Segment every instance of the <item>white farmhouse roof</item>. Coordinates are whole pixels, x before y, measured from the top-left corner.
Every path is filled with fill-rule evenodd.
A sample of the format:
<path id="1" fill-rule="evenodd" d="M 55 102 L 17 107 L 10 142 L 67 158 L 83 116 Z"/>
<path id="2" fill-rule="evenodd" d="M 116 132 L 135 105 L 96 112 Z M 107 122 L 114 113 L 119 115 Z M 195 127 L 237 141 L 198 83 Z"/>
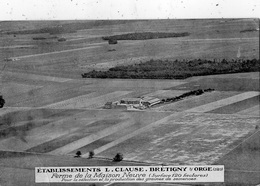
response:
<path id="1" fill-rule="evenodd" d="M 160 103 L 160 99 L 152 97 L 145 97 L 141 100 L 144 102 L 148 102 L 151 103 L 158 102 L 159 101 Z"/>

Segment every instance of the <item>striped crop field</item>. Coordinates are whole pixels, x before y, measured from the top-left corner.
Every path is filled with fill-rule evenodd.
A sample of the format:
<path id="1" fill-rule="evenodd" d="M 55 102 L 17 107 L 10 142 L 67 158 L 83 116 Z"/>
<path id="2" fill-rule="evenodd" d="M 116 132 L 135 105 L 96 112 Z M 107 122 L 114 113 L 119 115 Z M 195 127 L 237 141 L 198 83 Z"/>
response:
<path id="1" fill-rule="evenodd" d="M 156 20 L 104 21 L 100 24 L 92 21 L 76 21 L 84 29 L 73 32 L 56 33 L 55 37 L 50 33 L 34 34 L 20 34 L 27 30 L 32 31 L 37 28 L 48 27 L 74 23 L 70 21 L 46 22 L 17 22 L 17 26 L 10 22 L 1 22 L 0 55 L 0 68 L 4 70 L 0 73 L 1 94 L 5 100 L 4 107 L 0 109 L 0 171 L 0 185 L 34 185 L 34 166 L 106 166 L 163 164 L 168 165 L 200 165 L 223 164 L 225 168 L 225 185 L 256 185 L 260 183 L 259 146 L 260 111 L 259 104 L 260 95 L 259 80 L 259 72 L 251 72 L 198 76 L 185 79 L 108 79 L 82 78 L 81 74 L 94 70 L 98 71 L 118 65 L 126 65 L 145 62 L 152 59 L 161 60 L 178 61 L 198 59 L 219 61 L 224 59 L 233 60 L 259 59 L 259 32 L 239 32 L 243 30 L 254 29 L 258 24 L 256 19 L 211 19 L 207 20 Z M 172 98 L 197 89 L 212 89 L 200 95 L 193 95 L 170 102 L 164 102 L 142 110 L 129 110 L 118 107 L 110 109 L 103 106 L 108 102 L 119 101 L 124 98 L 139 98 L 147 96 L 163 99 Z M 190 32 L 189 37 L 165 38 L 146 40 L 120 40 L 116 45 L 109 45 L 102 37 L 125 33 L 133 33 L 142 31 L 157 32 Z M 124 161 L 115 163 L 110 160 L 118 153 L 123 153 Z M 5 31 L 19 31 L 24 30 L 19 34 L 6 35 Z M 82 152 L 81 158 L 73 158 L 78 150 Z M 94 158 L 88 159 L 90 151 L 94 152 Z M 34 40 L 33 37 L 47 37 L 43 40 Z M 67 40 L 62 42 L 57 41 L 56 36 Z M 5 176 L 13 180 L 11 184 Z"/>
<path id="2" fill-rule="evenodd" d="M 111 83 L 106 80 L 102 80 L 85 84 L 80 81 L 77 84 L 76 88 L 89 93 L 74 97 L 61 101 L 58 99 L 53 103 L 39 107 L 39 109 L 52 110 L 58 110 L 52 114 L 58 116 L 61 110 L 76 110 L 67 117 L 56 117 L 50 118 L 51 114 L 46 117 L 44 115 L 33 118 L 33 122 L 26 122 L 26 116 L 29 112 L 24 109 L 24 115 L 20 115 L 16 120 L 10 120 L 7 130 L 3 128 L 5 136 L 0 139 L 0 150 L 9 150 L 46 153 L 56 155 L 72 155 L 78 150 L 82 150 L 84 158 L 88 156 L 88 151 L 93 151 L 98 155 L 106 157 L 112 157 L 115 152 L 119 151 L 126 155 L 125 159 L 151 162 L 164 163 L 181 163 L 186 162 L 189 157 L 189 164 L 204 163 L 212 163 L 240 140 L 249 135 L 255 130 L 255 126 L 259 121 L 259 115 L 256 114 L 259 109 L 259 92 L 255 91 L 219 91 L 207 92 L 199 96 L 192 96 L 179 101 L 159 106 L 139 112 L 131 112 L 123 110 L 100 109 L 106 102 L 119 100 L 125 97 L 129 97 L 152 96 L 160 98 L 174 97 L 186 92 L 188 90 L 180 90 L 179 87 L 197 80 L 191 79 L 190 82 L 171 82 L 167 80 L 155 83 L 155 88 L 150 84 L 145 84 L 148 82 L 152 83 L 152 80 L 145 81 L 141 84 L 134 80 L 115 80 L 113 85 L 120 88 L 117 91 L 110 87 Z M 204 139 L 205 147 L 181 149 L 177 148 L 182 143 L 187 143 L 194 140 L 201 144 Z M 223 141 L 219 147 L 219 151 L 212 151 L 212 146 L 206 143 L 207 140 L 216 143 Z M 12 106 L 11 110 L 1 115 L 6 117 L 5 122 L 15 112 L 19 112 L 19 107 L 12 111 Z M 218 136 L 217 131 L 229 131 L 229 127 L 233 127 L 232 132 Z M 72 87 L 70 82 L 62 82 L 59 90 L 68 91 L 62 87 L 68 85 Z M 194 151 L 202 152 L 209 155 L 204 156 L 196 154 L 197 159 L 195 158 Z M 56 95 L 56 91 L 48 91 L 49 96 Z M 178 137 L 182 137 L 184 141 L 180 142 L 174 141 Z M 157 144 L 159 148 L 152 149 L 150 145 Z M 35 96 L 39 98 L 41 91 L 37 90 Z M 136 85 L 140 88 L 140 89 L 129 90 Z M 185 152 L 186 155 L 181 156 L 176 152 Z M 200 138 L 197 137 L 204 134 L 205 131 L 207 136 Z M 141 155 L 140 153 L 147 153 L 151 157 Z M 6 134 L 9 131 L 13 131 L 11 136 Z M 21 122 L 18 119 L 25 118 L 25 121 Z M 19 131 L 19 126 L 23 126 L 23 130 Z M 175 154 L 176 159 L 168 154 Z M 140 91 L 142 84 L 146 86 Z M 174 90 L 172 85 L 176 85 L 176 90 Z M 138 141 L 144 142 L 138 145 Z M 165 154 L 163 155 L 157 154 L 160 152 Z M 204 152 L 200 148 L 205 148 Z M 213 154 L 208 154 L 210 150 Z M 194 158 L 190 158 L 193 153 Z M 161 139 L 164 143 L 160 144 Z M 166 144 L 172 144 L 172 147 Z M 27 110 L 31 110 L 28 106 Z M 103 91 L 97 91 L 103 89 Z"/>

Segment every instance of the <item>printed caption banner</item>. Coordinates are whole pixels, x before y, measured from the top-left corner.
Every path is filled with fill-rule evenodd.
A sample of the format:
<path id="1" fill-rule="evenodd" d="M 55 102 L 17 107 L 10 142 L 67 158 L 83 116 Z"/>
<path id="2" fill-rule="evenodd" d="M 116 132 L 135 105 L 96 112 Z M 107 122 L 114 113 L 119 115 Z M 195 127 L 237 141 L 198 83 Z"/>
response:
<path id="1" fill-rule="evenodd" d="M 224 182 L 224 165 L 204 165 L 202 166 L 111 166 L 107 167 L 103 166 L 95 167 L 35 167 L 35 179 L 36 183 L 62 182 L 66 183 L 81 182 Z"/>

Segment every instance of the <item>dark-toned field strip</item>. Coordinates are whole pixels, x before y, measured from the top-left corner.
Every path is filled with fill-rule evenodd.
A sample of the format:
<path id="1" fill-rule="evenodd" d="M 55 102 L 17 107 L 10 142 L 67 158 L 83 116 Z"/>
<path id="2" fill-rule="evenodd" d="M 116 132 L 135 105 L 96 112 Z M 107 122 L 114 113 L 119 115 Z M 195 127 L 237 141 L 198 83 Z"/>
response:
<path id="1" fill-rule="evenodd" d="M 54 121 L 59 119 L 63 119 L 65 117 L 70 117 L 78 113 L 83 112 L 83 110 L 63 110 L 53 109 L 55 110 L 47 109 L 40 109 L 38 110 L 22 111 L 18 111 L 11 113 L 9 113 L 5 115 L 0 118 L 1 125 L 0 126 L 0 139 L 18 135 L 19 134 L 26 133 L 26 132 L 35 128 L 43 126 L 48 124 Z M 20 121 L 24 121 L 24 123 L 18 126 L 14 126 L 16 122 L 22 122 Z M 48 120 L 38 121 L 37 120 L 40 119 L 50 119 Z"/>
<path id="2" fill-rule="evenodd" d="M 68 154 L 74 154 L 79 150 L 83 153 L 81 154 L 85 154 L 98 148 L 126 135 L 132 133 L 137 130 L 156 121 L 169 115 L 171 113 L 154 113 L 154 115 L 150 115 L 150 117 L 146 117 L 149 115 L 145 115 L 148 113 L 135 113 L 133 112 L 132 118 L 135 118 L 135 124 L 133 125 L 131 125 L 118 132 L 107 136 L 93 142 L 81 148 L 74 150 Z"/>
<path id="3" fill-rule="evenodd" d="M 29 152 L 35 152 L 46 153 L 54 150 L 67 144 L 77 140 L 95 133 L 103 129 L 111 127 L 123 121 L 119 120 L 112 119 L 110 120 L 100 120 L 90 124 L 85 127 L 78 130 L 68 135 L 64 135 L 60 137 L 32 148 L 27 150 Z M 90 143 L 89 145 L 93 147 L 100 147 L 100 142 L 103 141 L 111 142 L 111 137 L 114 141 L 118 136 L 122 136 L 132 132 L 154 121 L 164 117 L 170 114 L 171 113 L 156 113 L 152 116 L 148 117 L 151 113 L 143 113 L 136 112 L 138 113 L 131 112 L 131 118 L 135 118 L 136 122 L 135 124 L 130 127 L 128 127 L 122 131 L 114 133 L 94 142 Z M 82 147 L 83 151 L 87 153 L 89 149 L 87 144 L 85 147 Z M 145 121 L 141 119 L 144 117 Z M 102 145 L 106 143 L 106 142 L 103 142 Z"/>
<path id="4" fill-rule="evenodd" d="M 130 126 L 124 129 L 124 131 L 120 131 L 119 133 L 114 133 L 108 136 L 91 143 L 83 147 L 73 151 L 68 154 L 75 154 L 78 150 L 81 151 L 82 154 L 85 154 L 91 151 L 93 151 L 98 148 L 111 142 L 130 133 L 134 132 L 134 131 L 139 129 L 141 126 L 137 124 Z M 117 153 L 116 151 L 115 154 Z"/>
<path id="5" fill-rule="evenodd" d="M 44 143 L 26 150 L 26 152 L 30 152 L 45 153 L 52 151 L 56 149 L 72 142 L 80 139 L 86 136 L 90 135 L 108 127 L 110 127 L 120 122 L 122 120 L 117 119 L 117 120 L 112 119 L 114 120 L 100 120 L 85 126 L 84 128 L 81 128 L 74 132 L 69 134 L 64 135 L 55 139 Z"/>
<path id="6" fill-rule="evenodd" d="M 93 91 L 79 91 L 79 86 L 77 85 L 65 85 L 67 84 L 56 87 L 52 85 L 46 86 L 39 89 L 36 89 L 22 94 L 17 97 L 12 97 L 9 101 L 7 96 L 7 106 L 17 106 L 30 107 L 30 106 L 34 107 L 39 106 L 43 106 L 47 104 L 53 103 L 61 101 L 78 96 L 91 93 Z"/>
<path id="7" fill-rule="evenodd" d="M 226 114 L 233 114 L 246 109 L 250 108 L 254 106 L 259 105 L 259 101 L 260 97 L 259 95 L 248 99 L 247 99 L 231 104 L 228 105 L 214 110 L 209 111 L 208 113 Z"/>
<path id="8" fill-rule="evenodd" d="M 245 185 L 256 185 L 260 183 L 260 131 L 256 130 L 253 134 L 246 139 L 234 149 L 214 163 L 214 164 L 219 165 L 224 165 L 225 167 L 225 182 L 228 184 L 233 186 L 238 185 L 240 186 Z"/>
<path id="9" fill-rule="evenodd" d="M 73 115 L 74 114 L 80 112 L 78 111 L 83 111 L 85 110 L 75 109 L 53 109 L 45 108 L 41 108 L 39 109 L 21 110 L 17 111 L 9 112 L 5 114 L 0 117 L 0 123 L 5 124 L 7 124 L 6 120 L 9 119 L 10 119 L 11 122 L 15 122 L 28 121 L 40 119 L 51 119 L 62 118 Z"/>

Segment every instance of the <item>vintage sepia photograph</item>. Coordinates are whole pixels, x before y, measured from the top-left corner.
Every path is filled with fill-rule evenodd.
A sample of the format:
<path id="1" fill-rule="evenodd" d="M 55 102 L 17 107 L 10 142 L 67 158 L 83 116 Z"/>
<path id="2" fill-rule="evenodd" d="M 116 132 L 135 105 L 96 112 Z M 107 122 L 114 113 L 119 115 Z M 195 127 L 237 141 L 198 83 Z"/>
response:
<path id="1" fill-rule="evenodd" d="M 23 186 L 40 185 L 67 186 L 71 185 L 98 186 L 234 186 L 260 186 L 260 153 L 259 62 L 259 17 L 255 16 L 260 6 L 259 2 L 253 1 L 243 4 L 228 3 L 224 0 L 214 0 L 195 5 L 191 0 L 155 1 L 139 0 L 84 1 L 80 0 L 35 2 L 29 0 L 26 5 L 13 0 L 9 2 L 4 0 L 1 4 L 0 22 L 0 176 L 0 186 Z M 75 170 L 79 172 L 91 172 L 92 176 L 85 175 L 84 179 L 66 174 Z M 37 181 L 38 174 L 47 172 L 51 174 L 47 181 Z M 215 174 L 215 170 L 223 171 L 223 181 Z M 253 12 L 248 16 L 244 14 L 242 7 Z M 187 169 L 196 171 L 191 173 L 184 173 Z M 85 171 L 77 167 L 88 167 Z M 103 173 L 99 167 L 106 167 Z M 118 173 L 128 172 L 120 177 Z M 221 165 L 225 168 L 213 168 Z M 50 181 L 55 178 L 62 181 Z"/>

